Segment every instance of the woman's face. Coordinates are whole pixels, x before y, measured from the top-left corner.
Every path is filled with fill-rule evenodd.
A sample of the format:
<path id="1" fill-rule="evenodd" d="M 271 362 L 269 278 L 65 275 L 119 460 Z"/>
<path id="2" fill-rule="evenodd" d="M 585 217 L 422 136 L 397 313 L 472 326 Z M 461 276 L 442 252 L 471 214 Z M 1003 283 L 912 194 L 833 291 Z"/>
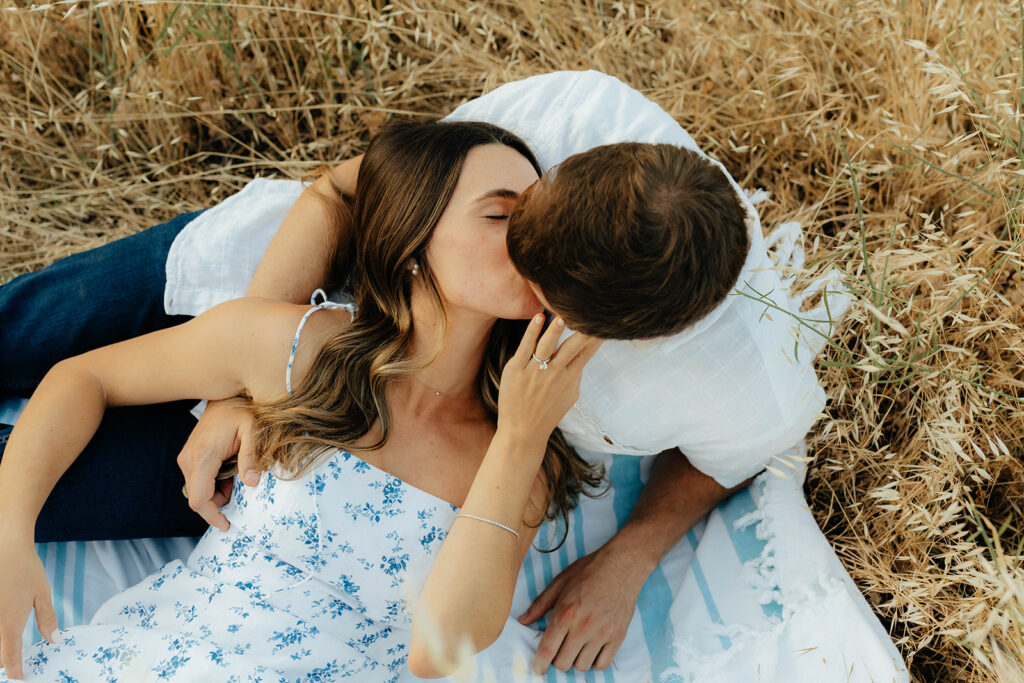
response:
<path id="1" fill-rule="evenodd" d="M 460 308 L 498 318 L 523 319 L 542 311 L 542 306 L 526 281 L 513 267 L 505 245 L 509 213 L 521 193 L 539 178 L 528 160 L 512 148 L 498 144 L 476 146 L 467 154 L 456 188 L 431 237 L 426 249 L 426 257 L 447 309 Z"/>

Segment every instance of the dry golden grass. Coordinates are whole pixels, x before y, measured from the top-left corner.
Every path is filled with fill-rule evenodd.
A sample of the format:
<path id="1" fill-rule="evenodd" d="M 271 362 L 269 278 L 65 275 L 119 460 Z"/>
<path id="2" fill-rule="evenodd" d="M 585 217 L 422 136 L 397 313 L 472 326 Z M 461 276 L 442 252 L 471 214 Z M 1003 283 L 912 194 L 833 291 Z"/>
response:
<path id="1" fill-rule="evenodd" d="M 807 491 L 813 512 L 845 565 L 908 661 L 915 681 L 1021 681 L 1024 570 L 1019 561 L 1024 535 L 1022 312 L 1024 289 L 1020 200 L 1022 195 L 1022 9 L 1013 2 L 766 0 L 629 3 L 573 0 L 504 2 L 287 3 L 282 0 L 154 3 L 64 2 L 33 10 L 0 0 L 0 280 L 222 199 L 257 174 L 299 175 L 357 152 L 392 113 L 440 113 L 501 83 L 554 69 L 594 68 L 618 76 L 663 106 L 747 188 L 768 187 L 773 199 L 760 207 L 766 227 L 797 219 L 807 228 L 808 278 L 834 265 L 846 273 L 859 298 L 818 366 L 832 402 L 812 441 Z"/>

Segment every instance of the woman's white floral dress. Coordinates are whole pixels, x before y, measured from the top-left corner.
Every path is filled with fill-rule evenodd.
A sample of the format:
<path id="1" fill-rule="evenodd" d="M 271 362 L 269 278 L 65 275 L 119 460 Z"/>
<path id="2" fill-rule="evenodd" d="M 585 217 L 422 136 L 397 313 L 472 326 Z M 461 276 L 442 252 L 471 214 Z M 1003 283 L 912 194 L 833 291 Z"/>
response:
<path id="1" fill-rule="evenodd" d="M 433 558 L 456 514 L 456 507 L 340 450 L 300 480 L 286 480 L 266 472 L 255 489 L 236 483 L 231 502 L 222 510 L 232 524 L 228 532 L 209 529 L 185 564 L 176 561 L 104 604 L 89 625 L 67 629 L 60 644 L 39 643 L 29 650 L 24 663 L 27 678 L 48 681 L 331 681 L 348 678 L 360 681 L 395 681 L 405 667 L 411 622 L 411 602 L 418 594 Z"/>
<path id="2" fill-rule="evenodd" d="M 281 478 L 267 471 L 256 488 L 245 487 L 236 479 L 232 499 L 222 510 L 232 525 L 226 533 L 210 527 L 184 565 L 177 560 L 102 605 L 89 624 L 64 630 L 61 644 L 38 643 L 27 651 L 24 665 L 28 678 L 45 681 L 223 681 L 227 682 L 328 681 L 350 678 L 359 681 L 396 682 L 406 665 L 411 625 L 411 605 L 425 581 L 431 563 L 459 509 L 339 449 L 300 479 Z M 317 290 L 295 334 L 284 380 L 291 395 L 291 369 L 302 328 L 311 314 L 326 307 L 354 311 L 354 305 L 329 302 L 322 290 Z M 9 680 L 0 668 L 0 682 Z"/>

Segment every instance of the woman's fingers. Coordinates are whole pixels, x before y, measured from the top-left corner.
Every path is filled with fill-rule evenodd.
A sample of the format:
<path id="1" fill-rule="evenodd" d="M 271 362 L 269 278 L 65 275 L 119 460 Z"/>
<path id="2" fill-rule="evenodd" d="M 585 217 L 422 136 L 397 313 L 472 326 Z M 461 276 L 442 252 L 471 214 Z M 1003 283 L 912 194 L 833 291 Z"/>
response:
<path id="1" fill-rule="evenodd" d="M 21 661 L 21 631 L 12 627 L 8 624 L 0 635 L 0 659 L 8 678 L 13 679 L 23 679 Z"/>
<path id="2" fill-rule="evenodd" d="M 581 369 L 596 354 L 605 340 L 593 337 L 588 337 L 582 348 L 579 351 L 572 359 L 568 361 L 568 367 Z"/>
<path id="3" fill-rule="evenodd" d="M 58 622 L 49 592 L 42 595 L 37 595 L 34 605 L 37 627 L 40 634 L 51 644 L 55 643 L 54 635 L 58 629 Z"/>
<path id="4" fill-rule="evenodd" d="M 583 347 L 587 341 L 588 337 L 579 332 L 575 332 L 566 339 L 562 343 L 557 349 L 555 364 L 562 366 L 567 366 L 575 357 Z"/>
<path id="5" fill-rule="evenodd" d="M 577 332 L 566 339 L 558 348 L 555 357 L 557 364 L 566 367 L 574 366 L 580 359 L 585 363 L 593 355 L 600 346 L 603 340 Z M 587 355 L 581 359 L 582 354 Z"/>
<path id="6" fill-rule="evenodd" d="M 559 340 L 565 328 L 564 320 L 560 316 L 555 318 L 541 336 L 540 332 L 543 316 L 539 315 L 532 319 L 513 358 L 520 368 L 531 362 L 539 363 L 543 361 L 567 367 L 580 359 L 584 365 L 601 346 L 602 340 L 579 333 L 574 333 L 559 345 Z"/>
<path id="7" fill-rule="evenodd" d="M 53 635 L 57 628 L 57 622 L 44 569 L 30 538 L 5 536 L 0 542 L 5 551 L 2 555 L 3 565 L 0 575 L 0 654 L 0 664 L 10 679 L 20 679 L 23 675 L 22 652 L 22 635 L 29 616 L 34 610 L 39 631 L 48 641 L 53 642 Z"/>
<path id="8" fill-rule="evenodd" d="M 510 361 L 514 361 L 514 367 L 521 368 L 526 366 L 535 350 L 537 343 L 537 339 L 540 333 L 544 316 L 538 313 L 530 322 L 525 332 L 518 348 Z"/>
<path id="9" fill-rule="evenodd" d="M 533 354 L 539 361 L 548 361 L 552 359 L 558 347 L 558 341 L 565 327 L 563 319 L 559 316 L 552 322 L 537 343 L 536 348 Z"/>

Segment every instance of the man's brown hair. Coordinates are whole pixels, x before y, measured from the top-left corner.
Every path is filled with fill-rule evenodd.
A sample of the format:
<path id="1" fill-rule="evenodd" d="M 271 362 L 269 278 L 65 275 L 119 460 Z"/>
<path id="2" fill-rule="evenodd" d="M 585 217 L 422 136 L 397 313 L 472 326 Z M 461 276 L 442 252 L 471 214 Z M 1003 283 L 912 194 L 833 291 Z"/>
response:
<path id="1" fill-rule="evenodd" d="M 737 279 L 750 246 L 742 203 L 724 172 L 692 151 L 668 144 L 621 143 L 597 147 L 566 159 L 525 192 L 509 218 L 508 248 L 513 264 L 524 277 L 537 285 L 554 310 L 574 329 L 598 337 L 612 339 L 638 339 L 675 334 L 708 313 L 729 294 Z"/>

